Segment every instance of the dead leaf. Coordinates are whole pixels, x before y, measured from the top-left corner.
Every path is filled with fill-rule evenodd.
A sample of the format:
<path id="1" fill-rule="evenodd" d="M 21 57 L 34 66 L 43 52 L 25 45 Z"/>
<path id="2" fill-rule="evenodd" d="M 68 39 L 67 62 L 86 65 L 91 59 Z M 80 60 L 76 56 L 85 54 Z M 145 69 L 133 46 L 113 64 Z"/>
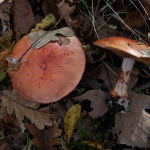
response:
<path id="1" fill-rule="evenodd" d="M 9 21 L 10 17 L 9 17 L 11 5 L 12 5 L 12 2 L 10 2 L 4 1 L 4 2 L 0 4 L 0 18 L 6 21 Z"/>
<path id="2" fill-rule="evenodd" d="M 72 23 L 72 26 L 80 28 L 82 28 L 82 31 L 89 31 L 90 28 L 91 30 L 91 20 L 85 15 L 81 13 L 79 13 L 74 19 Z"/>
<path id="3" fill-rule="evenodd" d="M 108 110 L 108 109 L 105 103 L 105 99 L 106 99 L 108 95 L 109 94 L 99 89 L 97 90 L 92 90 L 88 91 L 82 95 L 80 96 L 74 97 L 73 100 L 78 101 L 86 100 L 90 100 L 91 102 L 91 106 L 93 109 L 90 113 L 89 111 L 89 115 L 94 119 L 98 118 L 99 117 L 104 115 Z"/>
<path id="4" fill-rule="evenodd" d="M 15 0 L 13 3 L 14 20 L 14 27 L 16 31 L 17 29 L 20 33 L 24 34 L 28 34 L 33 26 L 34 24 L 34 17 L 31 6 L 30 5 L 28 2 L 29 1 L 23 0 Z"/>
<path id="5" fill-rule="evenodd" d="M 64 119 L 64 125 L 65 123 L 64 129 L 66 136 L 66 141 L 69 142 L 72 135 L 75 127 L 77 123 L 81 113 L 81 106 L 77 104 L 75 105 L 73 105 L 67 112 Z"/>
<path id="6" fill-rule="evenodd" d="M 4 36 L 3 34 L 0 38 L 0 43 L 2 44 L 8 42 L 8 40 L 11 41 L 13 36 L 13 32 L 12 29 L 9 28 L 4 34 Z"/>
<path id="7" fill-rule="evenodd" d="M 0 140 L 0 150 L 10 150 L 9 146 L 8 145 L 7 140 Z"/>
<path id="8" fill-rule="evenodd" d="M 46 29 L 47 27 L 51 27 L 50 26 L 55 24 L 55 18 L 52 14 L 48 14 L 40 23 L 36 24 L 35 28 L 30 31 L 33 32 Z"/>
<path id="9" fill-rule="evenodd" d="M 56 141 L 59 141 L 59 144 L 61 144 L 61 148 L 64 150 L 73 150 L 69 148 L 70 149 L 67 148 L 63 139 L 61 138 L 55 138 Z"/>
<path id="10" fill-rule="evenodd" d="M 72 23 L 73 22 L 71 18 L 70 19 L 70 15 L 75 11 L 75 6 L 71 6 L 71 8 L 68 3 L 64 2 L 66 1 L 64 0 L 63 1 L 58 4 L 57 3 L 58 11 L 59 13 L 62 18 L 64 18 L 68 26 L 70 26 Z"/>
<path id="11" fill-rule="evenodd" d="M 62 132 L 62 130 L 57 128 L 55 123 L 53 122 L 52 126 L 47 130 L 46 129 L 40 130 L 34 126 L 35 125 L 25 123 L 24 126 L 28 129 L 31 134 L 35 136 L 35 137 L 32 141 L 32 143 L 41 148 L 41 150 L 56 150 L 56 147 L 52 147 L 55 145 L 59 145 L 59 142 L 57 142 L 56 143 L 55 138 L 60 136 Z"/>
<path id="12" fill-rule="evenodd" d="M 60 16 L 58 12 L 57 3 L 59 3 L 55 0 L 43 0 L 42 7 L 45 17 L 46 16 L 51 13 L 51 15 L 52 13 L 55 17 L 57 21 L 60 17 Z"/>
<path id="13" fill-rule="evenodd" d="M 21 131 L 20 133 L 8 135 L 7 138 L 7 142 L 9 146 L 10 147 L 16 150 L 21 149 L 25 146 L 26 142 L 27 135 L 24 131 L 23 134 Z"/>
<path id="14" fill-rule="evenodd" d="M 136 93 L 131 91 L 131 87 L 133 87 L 136 83 L 138 79 L 137 77 L 138 73 L 137 71 L 133 71 L 130 80 L 130 84 L 128 88 L 128 93 L 130 101 L 129 111 L 127 113 L 123 114 L 117 114 L 116 116 L 115 125 L 116 133 L 118 136 L 118 144 L 127 144 L 127 145 L 135 147 L 136 146 L 140 148 L 147 147 L 145 148 L 150 147 L 150 143 L 148 137 L 150 134 L 150 130 L 149 126 L 150 122 L 150 115 L 144 110 L 150 108 L 150 97 L 145 95 Z M 116 75 L 108 70 L 108 73 L 110 77 L 113 88 L 114 87 L 118 78 Z M 106 79 L 106 80 L 104 83 L 106 88 L 111 89 L 106 78 L 106 75 L 104 71 L 102 75 L 101 73 L 101 78 Z M 113 66 L 109 64 L 109 67 L 117 74 L 119 74 L 119 69 L 116 68 L 118 67 L 113 67 Z M 107 81 L 107 85 L 106 83 Z"/>
<path id="15" fill-rule="evenodd" d="M 140 94 L 130 91 L 129 90 L 130 104 L 129 110 L 126 114 L 120 115 L 122 114 L 116 114 L 115 129 L 118 136 L 118 144 L 125 144 L 133 147 L 137 146 L 139 148 L 146 148 L 150 147 L 149 137 L 150 133 L 150 125 L 149 127 L 150 121 L 150 114 L 145 111 L 145 109 L 150 109 L 150 97 L 146 95 Z"/>
<path id="16" fill-rule="evenodd" d="M 37 49 L 40 48 L 45 45 L 51 41 L 58 41 L 60 40 L 59 37 L 55 36 L 58 34 L 64 35 L 64 36 L 68 37 L 72 37 L 74 34 L 73 30 L 69 29 L 71 28 L 65 27 L 63 28 L 61 28 L 57 30 L 50 31 L 40 42 L 35 45 L 36 50 Z M 44 34 L 48 31 L 38 30 L 40 31 L 38 31 L 28 34 L 29 40 L 31 45 L 37 40 Z"/>
<path id="17" fill-rule="evenodd" d="M 0 4 L 5 1 L 6 0 L 0 0 Z"/>
<path id="18" fill-rule="evenodd" d="M 101 56 L 102 57 L 97 60 L 96 61 L 94 60 L 93 59 L 91 55 L 91 53 L 87 52 L 85 52 L 86 60 L 91 64 L 93 64 L 99 61 L 101 61 L 105 59 L 106 55 L 106 53 L 105 53 Z"/>
<path id="19" fill-rule="evenodd" d="M 60 128 L 64 128 L 64 118 L 67 111 L 73 104 L 71 100 L 70 99 L 66 101 L 66 103 L 63 102 L 62 104 L 62 101 L 58 101 L 57 103 L 51 103 L 50 105 L 53 111 L 53 113 L 56 119 L 61 119 L 61 122 L 59 126 Z"/>
<path id="20" fill-rule="evenodd" d="M 96 124 L 94 124 L 92 129 L 91 129 L 92 123 L 92 118 L 88 115 L 83 117 L 81 116 L 82 117 L 81 120 L 81 129 L 84 135 L 86 136 L 88 135 L 90 130 L 92 131 L 90 132 L 89 139 L 87 140 L 93 141 L 97 141 L 96 137 L 94 136 L 97 134 L 98 130 L 98 125 Z M 85 140 L 86 137 L 83 137 L 81 134 L 81 130 L 80 132 L 79 127 L 78 125 L 76 131 L 77 129 L 77 131 L 73 133 L 72 138 L 75 140 L 73 141 Z"/>
<path id="21" fill-rule="evenodd" d="M 103 148 L 102 144 L 98 142 L 86 141 L 81 141 L 82 144 L 86 145 L 91 146 L 97 149 L 102 150 Z"/>
<path id="22" fill-rule="evenodd" d="M 44 127 L 44 125 L 49 126 L 53 125 L 50 119 L 55 117 L 49 113 L 49 111 L 48 107 L 44 109 L 47 109 L 45 110 L 41 109 L 37 110 L 31 108 L 31 107 L 36 108 L 40 107 L 39 106 L 39 104 L 35 102 L 32 102 L 27 100 L 17 93 L 13 93 L 12 91 L 8 91 L 6 90 L 0 93 L 1 94 L 0 97 L 3 102 L 4 107 L 6 107 L 8 114 L 12 114 L 15 110 L 15 114 L 18 119 L 18 120 L 22 121 L 24 119 L 24 115 L 25 116 L 40 129 L 43 129 Z"/>
<path id="23" fill-rule="evenodd" d="M 134 11 L 130 13 L 128 13 L 128 16 L 124 18 L 123 17 L 123 21 L 131 28 L 134 28 L 136 25 L 136 27 L 140 27 L 144 25 L 145 23 L 145 22 L 142 17 L 138 14 L 138 11 Z M 122 23 L 120 23 L 120 24 L 122 28 L 123 29 L 130 30 Z"/>

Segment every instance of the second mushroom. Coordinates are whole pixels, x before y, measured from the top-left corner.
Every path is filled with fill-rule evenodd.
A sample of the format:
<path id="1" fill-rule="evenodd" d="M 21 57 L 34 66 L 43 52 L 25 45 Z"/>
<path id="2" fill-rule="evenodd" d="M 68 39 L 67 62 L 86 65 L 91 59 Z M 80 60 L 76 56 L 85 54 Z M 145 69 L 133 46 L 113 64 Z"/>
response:
<path id="1" fill-rule="evenodd" d="M 143 56 L 143 52 L 147 53 L 149 50 L 149 49 L 148 45 L 139 43 L 135 41 L 124 37 L 109 37 L 107 38 L 101 39 L 93 43 L 96 45 L 110 50 L 119 55 L 123 57 L 123 62 L 121 68 L 119 77 L 117 82 L 114 88 L 111 90 L 110 95 L 108 99 L 108 103 L 107 104 L 110 109 L 114 109 L 115 107 L 115 111 L 118 112 L 123 113 L 127 111 L 129 107 L 129 102 L 128 93 L 127 91 L 131 73 L 135 62 L 135 60 L 139 61 L 145 64 L 150 65 L 150 61 L 145 57 L 141 57 Z"/>

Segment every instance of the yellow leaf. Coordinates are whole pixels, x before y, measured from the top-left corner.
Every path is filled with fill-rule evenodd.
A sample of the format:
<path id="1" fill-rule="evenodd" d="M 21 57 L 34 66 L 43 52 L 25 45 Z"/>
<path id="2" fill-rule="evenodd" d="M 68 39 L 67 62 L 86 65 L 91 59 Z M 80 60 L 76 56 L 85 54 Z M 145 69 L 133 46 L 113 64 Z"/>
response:
<path id="1" fill-rule="evenodd" d="M 54 24 L 55 24 L 55 18 L 52 14 L 48 14 L 40 23 L 36 24 L 35 28 L 31 30 L 31 32 L 40 31 L 38 30 L 43 30 L 48 27 Z"/>
<path id="2" fill-rule="evenodd" d="M 104 149 L 101 147 L 103 147 L 101 143 L 97 142 L 86 141 L 82 141 L 81 140 L 82 144 L 94 147 L 95 148 L 100 150 Z"/>
<path id="3" fill-rule="evenodd" d="M 69 142 L 72 135 L 75 127 L 78 121 L 79 117 L 81 113 L 81 106 L 77 104 L 75 105 L 73 105 L 67 112 L 65 116 L 64 123 L 65 123 L 65 127 L 64 128 L 66 136 L 67 142 Z"/>

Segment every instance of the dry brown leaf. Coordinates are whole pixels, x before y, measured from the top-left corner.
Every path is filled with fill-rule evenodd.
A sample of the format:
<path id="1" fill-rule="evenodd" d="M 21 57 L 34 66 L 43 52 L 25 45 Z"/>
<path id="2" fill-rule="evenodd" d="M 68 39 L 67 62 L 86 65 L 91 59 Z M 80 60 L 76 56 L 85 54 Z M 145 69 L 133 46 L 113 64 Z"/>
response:
<path id="1" fill-rule="evenodd" d="M 61 148 L 64 150 L 73 150 L 69 148 L 70 149 L 67 148 L 63 139 L 61 138 L 55 138 L 56 141 L 59 141 L 59 144 L 61 144 Z"/>
<path id="2" fill-rule="evenodd" d="M 81 116 L 82 117 L 81 120 L 81 129 L 84 135 L 86 136 L 88 135 L 90 130 L 91 130 L 89 137 L 89 140 L 92 141 L 97 141 L 96 137 L 94 136 L 97 134 L 98 130 L 98 125 L 96 124 L 94 124 L 91 131 L 92 121 L 93 121 L 91 117 L 88 115 L 83 117 Z M 79 126 L 77 126 L 77 132 L 74 132 L 72 136 L 72 137 L 74 140 L 75 141 L 84 140 L 85 136 L 84 139 L 82 135 L 81 136 L 81 131 L 79 130 Z"/>
<path id="3" fill-rule="evenodd" d="M 96 61 L 94 60 L 93 59 L 90 53 L 89 52 L 85 52 L 85 54 L 87 62 L 90 62 L 88 63 L 93 64 L 99 61 L 105 60 L 103 59 L 106 57 L 106 53 L 105 53 L 97 60 Z"/>
<path id="4" fill-rule="evenodd" d="M 90 113 L 89 111 L 89 115 L 94 119 L 98 118 L 99 117 L 104 115 L 108 110 L 108 109 L 105 103 L 105 99 L 106 99 L 108 95 L 109 94 L 105 92 L 99 89 L 100 90 L 92 90 L 88 91 L 82 95 L 77 97 L 74 97 L 73 100 L 79 101 L 86 100 L 90 100 L 91 102 L 91 106 L 93 109 Z"/>
<path id="5" fill-rule="evenodd" d="M 133 87 L 136 83 L 138 79 L 137 77 L 138 73 L 137 71 L 133 71 L 131 76 L 130 83 L 128 90 L 129 100 L 130 98 L 130 104 L 129 111 L 125 114 L 117 114 L 116 116 L 115 125 L 116 133 L 118 136 L 118 144 L 127 144 L 127 145 L 135 147 L 136 146 L 140 148 L 145 147 L 150 147 L 150 143 L 148 137 L 150 134 L 150 126 L 149 128 L 150 120 L 150 115 L 144 110 L 150 108 L 150 97 L 142 94 L 135 93 L 131 91 L 131 87 Z M 113 88 L 118 78 L 116 75 L 108 70 L 108 71 L 111 81 Z M 101 77 L 102 78 L 107 80 L 104 83 L 106 88 L 111 89 L 109 85 L 108 81 L 106 78 L 106 73 L 104 72 L 102 72 Z M 113 66 L 109 64 L 109 67 L 117 74 L 119 74 L 119 68 Z"/>
<path id="6" fill-rule="evenodd" d="M 4 90 L 6 91 L 1 92 L 0 95 L 1 93 L 0 97 L 3 102 L 4 107 L 6 107 L 8 114 L 12 114 L 15 110 L 15 114 L 18 120 L 22 121 L 24 119 L 24 115 L 25 116 L 33 123 L 38 127 L 36 128 L 43 129 L 44 127 L 44 125 L 49 126 L 53 125 L 50 119 L 55 117 L 49 113 L 49 111 L 48 107 L 44 109 L 47 109 L 45 110 L 41 109 L 37 110 L 31 108 L 38 108 L 40 104 L 36 103 L 37 102 L 32 102 L 27 100 L 17 93 L 15 92 Z"/>
<path id="7" fill-rule="evenodd" d="M 81 140 L 82 144 L 86 145 L 91 146 L 97 149 L 102 150 L 103 148 L 102 144 L 98 142 L 86 141 L 82 141 Z"/>
<path id="8" fill-rule="evenodd" d="M 5 1 L 6 0 L 0 0 L 0 4 Z"/>
<path id="9" fill-rule="evenodd" d="M 66 141 L 69 142 L 74 130 L 80 116 L 81 112 L 81 105 L 75 104 L 77 105 L 74 105 L 70 108 L 69 109 L 66 114 L 64 120 L 64 125 L 65 123 L 64 129 L 66 136 Z"/>
<path id="10" fill-rule="evenodd" d="M 82 31 L 89 31 L 90 28 L 91 30 L 91 21 L 88 17 L 81 13 L 79 13 L 74 19 L 72 25 L 72 26 L 80 28 L 82 28 Z"/>
<path id="11" fill-rule="evenodd" d="M 53 122 L 52 126 L 47 130 L 46 129 L 40 130 L 34 126 L 35 125 L 25 123 L 24 126 L 28 129 L 31 134 L 35 136 L 35 137 L 32 141 L 32 143 L 41 148 L 41 150 L 57 150 L 57 148 L 52 146 L 57 145 L 59 145 L 59 142 L 57 142 L 56 143 L 55 138 L 60 136 L 62 132 L 62 130 L 57 128 L 55 123 Z"/>
<path id="12" fill-rule="evenodd" d="M 128 13 L 128 16 L 124 18 L 123 19 L 124 22 L 131 28 L 136 27 L 134 26 L 139 27 L 140 27 L 144 25 L 145 23 L 145 22 L 142 17 L 138 14 L 138 11 L 134 11 L 130 13 Z M 122 28 L 123 29 L 130 30 L 122 23 L 120 23 L 120 24 Z"/>
<path id="13" fill-rule="evenodd" d="M 61 122 L 59 126 L 60 128 L 64 128 L 64 118 L 67 111 L 73 104 L 71 100 L 70 99 L 66 101 L 66 103 L 63 102 L 62 104 L 62 101 L 58 101 L 57 103 L 51 103 L 50 105 L 53 111 L 53 113 L 55 117 L 55 118 L 60 119 L 61 119 Z"/>
<path id="14" fill-rule="evenodd" d="M 71 7 L 64 1 L 66 0 L 63 0 L 63 1 L 58 4 L 57 3 L 58 11 L 59 13 L 62 18 L 64 18 L 68 26 L 70 26 L 72 23 L 73 22 L 70 16 L 75 10 L 75 6 L 71 6 Z"/>
<path id="15" fill-rule="evenodd" d="M 150 146 L 149 136 L 150 134 L 150 114 L 145 111 L 145 109 L 150 109 L 150 97 L 146 95 L 135 93 L 131 91 L 129 91 L 130 103 L 130 110 L 125 114 L 124 115 L 118 114 L 116 116 L 115 128 L 118 136 L 118 144 L 125 144 L 133 147 L 137 146 L 139 148 L 149 148 Z"/>
<path id="16" fill-rule="evenodd" d="M 9 146 L 8 145 L 7 140 L 0 140 L 0 150 L 10 150 Z"/>
<path id="17" fill-rule="evenodd" d="M 5 33 L 5 34 L 0 37 L 0 43 L 2 44 L 8 42 L 8 40 L 11 41 L 13 36 L 13 32 L 12 29 L 9 28 Z"/>
<path id="18" fill-rule="evenodd" d="M 28 2 L 29 1 L 23 0 L 15 0 L 13 3 L 14 20 L 14 27 L 16 31 L 17 29 L 20 33 L 24 34 L 28 34 L 33 26 L 34 24 L 34 17 L 31 6 L 30 5 Z"/>
<path id="19" fill-rule="evenodd" d="M 57 21 L 60 17 L 60 16 L 58 12 L 57 4 L 57 0 L 43 0 L 42 7 L 45 17 L 46 16 L 50 13 L 54 15 Z"/>
<path id="20" fill-rule="evenodd" d="M 5 1 L 1 4 L 0 5 L 0 18 L 6 21 L 9 21 L 10 17 L 9 17 L 11 5 L 12 5 L 12 2 L 9 2 Z"/>
<path id="21" fill-rule="evenodd" d="M 10 147 L 14 149 L 14 150 L 18 150 L 23 148 L 24 147 L 26 143 L 27 133 L 23 132 L 18 132 L 20 133 L 8 135 L 7 138 L 7 142 L 9 146 Z"/>
<path id="22" fill-rule="evenodd" d="M 57 36 L 55 35 L 59 34 L 67 37 L 72 37 L 74 34 L 73 30 L 69 29 L 71 28 L 65 27 L 63 28 L 61 28 L 57 30 L 50 31 L 40 42 L 35 45 L 36 50 L 37 49 L 40 48 L 45 45 L 51 41 L 58 41 L 61 39 Z M 38 30 L 40 31 L 38 31 L 28 34 L 29 40 L 31 45 L 37 40 L 44 34 L 48 31 Z"/>

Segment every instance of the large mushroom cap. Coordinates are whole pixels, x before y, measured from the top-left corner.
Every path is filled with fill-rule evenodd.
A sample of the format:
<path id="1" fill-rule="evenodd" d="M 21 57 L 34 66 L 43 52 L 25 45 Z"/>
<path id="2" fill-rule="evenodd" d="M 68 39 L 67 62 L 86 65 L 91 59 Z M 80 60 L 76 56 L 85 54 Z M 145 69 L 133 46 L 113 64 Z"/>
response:
<path id="1" fill-rule="evenodd" d="M 125 58 L 132 58 L 145 64 L 150 65 L 150 59 L 148 58 L 146 58 L 142 57 L 143 53 L 139 50 L 143 50 L 148 51 L 148 46 L 145 44 L 140 44 L 137 42 L 131 39 L 123 37 L 107 37 L 109 38 L 104 38 L 99 40 L 93 43 L 96 45 L 107 49 L 108 49 L 121 56 Z"/>
<path id="2" fill-rule="evenodd" d="M 73 37 L 69 37 L 70 41 L 69 45 L 60 45 L 56 42 L 52 43 L 51 42 L 39 49 L 31 48 L 21 61 L 19 66 L 16 71 L 10 71 L 9 74 L 11 78 L 12 84 L 16 91 L 29 100 L 35 101 L 41 103 L 49 103 L 54 102 L 59 100 L 65 96 L 72 91 L 73 91 L 79 82 L 83 74 L 85 67 L 85 56 L 80 42 L 74 35 Z M 24 36 L 15 46 L 12 53 L 12 57 L 18 59 L 22 56 L 25 51 L 31 46 L 29 42 L 28 36 Z"/>

